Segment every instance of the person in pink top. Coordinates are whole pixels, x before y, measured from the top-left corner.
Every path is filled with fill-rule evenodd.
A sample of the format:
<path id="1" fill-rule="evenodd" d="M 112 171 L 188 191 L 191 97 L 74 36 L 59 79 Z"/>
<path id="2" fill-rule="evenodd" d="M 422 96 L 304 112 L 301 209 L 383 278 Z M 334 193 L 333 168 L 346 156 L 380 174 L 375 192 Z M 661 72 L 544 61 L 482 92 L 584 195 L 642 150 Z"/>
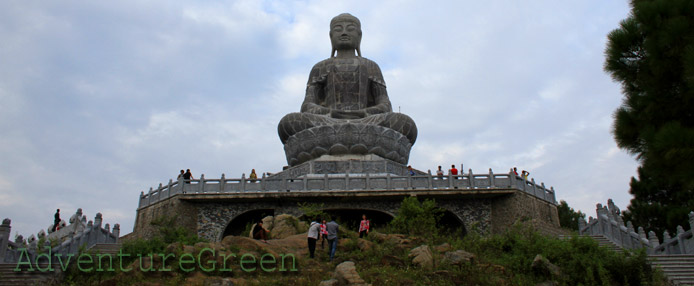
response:
<path id="1" fill-rule="evenodd" d="M 360 222 L 359 233 L 359 237 L 362 238 L 366 235 L 368 235 L 368 234 L 370 227 L 369 220 L 367 220 L 367 218 L 365 214 L 363 214 L 362 217 L 362 221 Z"/>
<path id="2" fill-rule="evenodd" d="M 323 250 L 324 248 L 324 244 L 327 238 L 328 233 L 327 231 L 326 220 L 322 220 L 322 222 L 320 226 L 320 233 L 322 237 L 321 246 Z"/>

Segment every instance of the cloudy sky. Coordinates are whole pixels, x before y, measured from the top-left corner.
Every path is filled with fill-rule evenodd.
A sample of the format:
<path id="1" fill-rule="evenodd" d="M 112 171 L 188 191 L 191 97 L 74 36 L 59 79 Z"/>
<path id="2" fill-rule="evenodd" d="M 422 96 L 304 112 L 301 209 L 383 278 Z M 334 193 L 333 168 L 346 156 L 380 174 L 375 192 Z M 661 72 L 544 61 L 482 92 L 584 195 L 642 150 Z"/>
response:
<path id="1" fill-rule="evenodd" d="M 602 69 L 606 36 L 629 12 L 627 0 L 551 1 L 251 1 L 124 1 L 1 1 L 0 10 L 0 218 L 12 218 L 12 232 L 27 236 L 51 224 L 56 207 L 61 209 L 65 219 L 80 206 L 89 218 L 102 211 L 105 223 L 121 223 L 123 235 L 133 229 L 139 193 L 175 177 L 180 169 L 190 168 L 196 177 L 238 177 L 254 168 L 262 172 L 277 172 L 287 163 L 275 128 L 283 115 L 300 109 L 310 67 L 330 55 L 329 22 L 334 15 L 347 11 L 360 18 L 363 32 L 362 53 L 381 66 L 394 108 L 411 116 L 418 125 L 419 137 L 411 152 L 410 165 L 423 171 L 462 163 L 476 173 L 507 172 L 513 166 L 531 171 L 531 177 L 556 189 L 558 199 L 564 199 L 573 207 L 594 215 L 596 203 L 612 198 L 624 209 L 629 202 L 629 179 L 636 174 L 637 161 L 617 148 L 611 135 L 612 114 L 621 101 L 620 87 Z"/>

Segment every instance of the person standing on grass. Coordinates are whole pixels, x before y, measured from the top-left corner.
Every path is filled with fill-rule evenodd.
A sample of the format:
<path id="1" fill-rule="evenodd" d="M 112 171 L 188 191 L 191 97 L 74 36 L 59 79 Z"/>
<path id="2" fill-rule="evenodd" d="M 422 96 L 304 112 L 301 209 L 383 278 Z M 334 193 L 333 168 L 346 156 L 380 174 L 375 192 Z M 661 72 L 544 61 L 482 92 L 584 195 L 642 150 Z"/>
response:
<path id="1" fill-rule="evenodd" d="M 322 220 L 322 222 L 320 225 L 321 244 L 322 249 L 325 249 L 325 242 L 327 239 L 328 232 L 327 231 L 326 220 Z"/>
<path id="2" fill-rule="evenodd" d="M 328 234 L 329 252 L 330 260 L 331 262 L 334 258 L 338 242 L 338 233 L 339 225 L 335 222 L 333 217 L 330 222 L 328 222 L 326 226 Z"/>
<path id="3" fill-rule="evenodd" d="M 370 223 L 365 214 L 363 214 L 362 217 L 359 228 L 359 238 L 362 238 L 368 234 L 370 227 Z"/>
<path id="4" fill-rule="evenodd" d="M 307 241 L 308 239 L 308 246 L 310 258 L 314 258 L 314 254 L 316 246 L 316 243 L 320 236 L 320 232 L 321 224 L 317 222 L 321 220 L 320 219 L 316 219 L 310 223 L 307 236 L 308 236 Z"/>

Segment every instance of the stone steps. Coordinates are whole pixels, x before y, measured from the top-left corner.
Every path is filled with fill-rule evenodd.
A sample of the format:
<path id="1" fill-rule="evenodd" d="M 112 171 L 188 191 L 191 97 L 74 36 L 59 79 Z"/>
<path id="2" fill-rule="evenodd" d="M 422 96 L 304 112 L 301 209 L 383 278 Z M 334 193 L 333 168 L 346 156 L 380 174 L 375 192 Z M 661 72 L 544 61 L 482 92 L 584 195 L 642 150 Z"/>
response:
<path id="1" fill-rule="evenodd" d="M 16 268 L 16 264 L 8 264 L 2 263 L 0 266 L 0 284 L 3 286 L 23 286 L 46 285 L 57 285 L 59 275 L 61 271 L 58 265 L 53 265 L 54 271 L 41 272 L 34 269 L 34 271 L 28 271 L 27 267 L 22 267 L 22 271 L 14 271 Z M 47 267 L 47 265 L 43 265 L 40 267 Z"/>
<path id="2" fill-rule="evenodd" d="M 659 267 L 674 285 L 694 285 L 694 255 L 649 255 L 649 259 L 653 267 Z"/>
<path id="3" fill-rule="evenodd" d="M 98 243 L 89 248 L 90 253 L 91 252 L 106 254 L 110 254 L 115 256 L 119 251 L 121 248 L 122 244 L 118 243 Z"/>
<path id="4" fill-rule="evenodd" d="M 597 241 L 600 246 L 613 250 L 617 252 L 621 252 L 624 250 L 623 249 L 605 237 L 601 235 L 589 235 L 591 236 L 587 236 Z M 568 235 L 558 235 L 559 239 L 568 239 L 572 237 Z"/>
<path id="5" fill-rule="evenodd" d="M 654 267 L 660 268 L 672 283 L 674 285 L 694 285 L 694 255 L 649 255 L 650 264 Z M 602 235 L 590 235 L 590 237 L 597 241 L 602 246 L 607 247 L 616 251 L 624 251 L 622 249 Z M 559 236 L 561 240 L 569 237 L 567 236 Z"/>

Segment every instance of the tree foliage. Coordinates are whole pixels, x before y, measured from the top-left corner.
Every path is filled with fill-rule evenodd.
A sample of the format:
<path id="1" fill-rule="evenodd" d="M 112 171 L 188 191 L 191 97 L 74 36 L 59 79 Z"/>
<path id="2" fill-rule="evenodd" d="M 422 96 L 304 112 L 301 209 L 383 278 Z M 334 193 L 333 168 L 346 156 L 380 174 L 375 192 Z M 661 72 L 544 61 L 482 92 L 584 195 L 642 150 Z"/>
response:
<path id="1" fill-rule="evenodd" d="M 605 69 L 614 79 L 622 84 L 624 97 L 622 104 L 614 114 L 613 134 L 619 147 L 636 156 L 641 164 L 638 170 L 638 178 L 632 178 L 629 191 L 633 196 L 631 203 L 624 215 L 637 225 L 656 230 L 660 235 L 664 229 L 674 229 L 677 225 L 686 223 L 688 211 L 694 210 L 694 177 L 690 174 L 694 166 L 694 0 L 631 0 L 632 11 L 628 18 L 622 21 L 619 28 L 608 34 Z"/>
<path id="2" fill-rule="evenodd" d="M 569 206 L 567 202 L 561 199 L 560 204 L 557 208 L 560 222 L 560 226 L 564 228 L 568 228 L 574 230 L 578 230 L 578 222 L 580 218 L 585 218 L 585 214 L 579 211 L 577 212 Z"/>
<path id="3" fill-rule="evenodd" d="M 434 199 L 427 199 L 420 203 L 420 201 L 415 197 L 406 197 L 402 202 L 397 214 L 390 224 L 392 231 L 405 234 L 416 235 L 421 235 L 432 236 L 437 233 L 438 225 L 439 221 L 443 215 L 443 210 L 436 206 Z"/>

